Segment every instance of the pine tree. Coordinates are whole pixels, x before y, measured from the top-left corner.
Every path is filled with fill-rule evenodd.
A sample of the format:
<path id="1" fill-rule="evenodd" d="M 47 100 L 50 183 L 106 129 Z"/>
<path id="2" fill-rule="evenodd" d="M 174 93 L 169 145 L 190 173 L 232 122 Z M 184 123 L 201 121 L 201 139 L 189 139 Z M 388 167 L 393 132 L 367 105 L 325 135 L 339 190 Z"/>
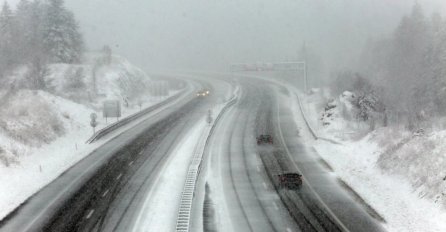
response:
<path id="1" fill-rule="evenodd" d="M 388 76 L 389 84 L 388 88 L 391 92 L 390 94 L 393 107 L 401 111 L 408 111 L 411 116 L 415 116 L 414 106 L 416 103 L 415 94 L 417 91 L 416 89 L 425 84 L 426 80 L 425 70 L 426 66 L 426 61 L 425 56 L 429 46 L 428 25 L 420 4 L 415 4 L 410 15 L 404 16 L 394 34 L 392 46 L 388 62 Z"/>
<path id="2" fill-rule="evenodd" d="M 43 36 L 44 30 L 44 20 L 45 6 L 38 1 L 39 0 L 34 0 L 31 4 L 30 9 L 29 24 L 28 22 L 29 27 L 29 31 L 30 37 L 28 42 L 30 50 L 26 52 L 28 52 L 32 60 L 37 59 L 43 60 L 47 60 L 46 53 L 45 55 L 44 48 Z"/>
<path id="3" fill-rule="evenodd" d="M 35 57 L 32 61 L 28 72 L 28 76 L 27 78 L 29 82 L 28 83 L 28 87 L 32 89 L 45 90 L 49 90 L 51 86 L 50 85 L 45 78 L 46 77 L 50 74 L 50 70 L 48 67 L 47 63 L 39 58 L 40 57 Z"/>
<path id="4" fill-rule="evenodd" d="M 14 53 L 14 37 L 15 29 L 13 12 L 7 2 L 5 2 L 2 7 L 2 11 L 0 13 L 0 75 L 2 75 L 6 72 L 13 68 L 16 61 L 16 57 Z"/>
<path id="5" fill-rule="evenodd" d="M 81 66 L 80 68 L 77 68 L 74 73 L 69 74 L 68 77 L 66 88 L 69 89 L 73 90 L 77 90 L 85 88 L 86 86 L 84 82 L 85 74 L 84 75 L 84 70 Z"/>
<path id="6" fill-rule="evenodd" d="M 25 62 L 29 60 L 28 52 L 30 49 L 32 36 L 31 21 L 31 3 L 27 0 L 22 0 L 18 3 L 15 15 L 16 20 L 17 28 L 16 26 L 17 34 L 16 41 L 18 46 L 17 46 L 16 50 L 18 54 L 17 54 L 21 62 Z"/>
<path id="7" fill-rule="evenodd" d="M 112 50 L 110 46 L 106 45 L 105 45 L 102 50 L 103 56 L 103 63 L 106 65 L 110 65 L 112 61 Z"/>
<path id="8" fill-rule="evenodd" d="M 51 61 L 63 63 L 74 63 L 80 61 L 83 49 L 83 42 L 82 35 L 80 34 L 78 25 L 74 18 L 74 15 L 69 11 L 65 9 L 63 0 L 49 0 L 49 5 L 47 8 L 44 28 L 43 39 L 44 47 Z"/>

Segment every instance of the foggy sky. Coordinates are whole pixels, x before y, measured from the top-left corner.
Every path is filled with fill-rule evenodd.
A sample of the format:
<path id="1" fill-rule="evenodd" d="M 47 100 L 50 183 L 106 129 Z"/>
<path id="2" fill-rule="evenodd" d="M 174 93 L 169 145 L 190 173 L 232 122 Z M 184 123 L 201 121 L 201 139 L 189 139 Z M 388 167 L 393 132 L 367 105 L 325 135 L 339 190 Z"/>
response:
<path id="1" fill-rule="evenodd" d="M 390 33 L 396 26 L 403 14 L 409 13 L 414 1 L 408 0 L 232 0 L 66 0 L 68 8 L 74 11 L 85 35 L 89 49 L 97 49 L 106 44 L 111 45 L 115 51 L 147 70 L 184 69 L 225 69 L 229 63 L 247 62 L 295 60 L 297 51 L 304 41 L 323 58 L 323 62 L 331 68 L 348 66 L 362 47 L 367 38 L 373 37 L 378 38 Z M 429 14 L 435 9 L 442 14 L 446 13 L 446 0 L 418 0 Z M 19 0 L 8 0 L 12 5 Z"/>

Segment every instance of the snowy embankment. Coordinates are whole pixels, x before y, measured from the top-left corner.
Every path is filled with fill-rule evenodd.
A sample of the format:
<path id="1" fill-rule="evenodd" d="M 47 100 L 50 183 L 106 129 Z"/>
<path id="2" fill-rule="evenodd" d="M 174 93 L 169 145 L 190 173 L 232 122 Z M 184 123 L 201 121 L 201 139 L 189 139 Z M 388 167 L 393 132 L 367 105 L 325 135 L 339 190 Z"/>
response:
<path id="1" fill-rule="evenodd" d="M 323 140 L 318 140 L 314 142 L 313 146 L 323 159 L 327 161 L 339 177 L 363 198 L 365 202 L 375 209 L 385 220 L 384 227 L 390 231 L 404 231 L 423 232 L 446 231 L 446 212 L 445 208 L 446 192 L 445 178 L 446 174 L 446 145 L 443 141 L 446 137 L 445 131 L 434 131 L 425 135 L 414 135 L 400 127 L 383 127 L 370 131 L 369 126 L 355 120 L 348 98 L 352 96 L 348 92 L 337 98 L 331 97 L 328 91 L 314 90 L 304 96 L 294 89 L 293 91 L 300 96 L 307 120 L 317 135 L 338 141 L 340 144 L 331 143 Z M 301 111 L 295 111 L 296 116 Z"/>
<path id="2" fill-rule="evenodd" d="M 200 122 L 193 126 L 188 135 L 183 139 L 170 156 L 163 169 L 159 172 L 154 185 L 147 195 L 145 199 L 142 203 L 142 207 L 140 212 L 138 215 L 132 231 L 174 231 L 176 218 L 184 183 L 186 176 L 189 163 L 194 153 L 195 147 L 206 126 L 205 118 L 203 117 Z M 176 178 L 166 178 L 174 176 Z"/>
<path id="3" fill-rule="evenodd" d="M 93 133 L 90 123 L 90 114 L 95 112 L 98 116 L 98 129 L 106 126 L 105 120 L 102 116 L 101 108 L 103 100 L 120 100 L 122 105 L 122 118 L 140 111 L 140 102 L 142 109 L 151 106 L 174 94 L 179 91 L 169 91 L 168 96 L 159 97 L 151 97 L 148 89 L 151 79 L 141 71 L 120 57 L 114 57 L 112 64 L 96 67 L 96 73 L 97 91 L 94 91 L 92 74 L 93 62 L 86 61 L 86 64 L 77 65 L 54 64 L 49 66 L 50 73 L 45 80 L 52 85 L 47 91 L 39 90 L 31 90 L 17 86 L 10 90 L 3 90 L 0 115 L 0 219 L 4 217 L 31 196 L 53 180 L 70 167 L 87 155 L 104 141 L 90 145 L 84 143 Z M 23 70 L 19 70 L 13 78 L 17 81 L 24 79 Z M 124 103 L 123 99 L 127 100 L 128 106 Z M 73 81 L 73 77 L 80 78 Z"/>
<path id="4" fill-rule="evenodd" d="M 207 118 L 203 117 L 194 125 L 190 131 L 175 148 L 165 165 L 159 173 L 151 189 L 148 193 L 136 218 L 132 231 L 174 231 L 181 201 L 182 193 L 184 189 L 186 179 L 189 167 L 197 164 L 192 162 L 194 155 L 203 155 L 206 142 L 212 132 L 213 127 L 225 110 L 237 96 L 239 92 L 239 86 L 232 91 L 232 98 L 228 101 L 217 105 L 212 109 L 214 120 L 211 124 L 207 123 Z M 174 176 L 177 178 L 165 178 Z M 230 96 L 231 92 L 226 96 Z"/>

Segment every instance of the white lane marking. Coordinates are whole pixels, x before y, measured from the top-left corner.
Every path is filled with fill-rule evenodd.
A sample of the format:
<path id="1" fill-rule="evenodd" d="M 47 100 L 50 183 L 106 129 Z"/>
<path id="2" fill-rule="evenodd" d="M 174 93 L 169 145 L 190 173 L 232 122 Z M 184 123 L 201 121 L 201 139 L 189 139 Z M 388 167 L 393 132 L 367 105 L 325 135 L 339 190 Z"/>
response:
<path id="1" fill-rule="evenodd" d="M 57 200 L 61 197 L 80 180 L 85 176 L 83 175 L 79 175 L 76 179 L 69 184 L 67 186 L 64 190 L 59 192 L 57 196 L 56 195 L 50 203 L 45 206 L 45 208 L 40 211 L 38 215 L 31 220 L 29 224 L 28 223 L 23 231 L 27 231 L 31 229 L 31 228 L 43 215 L 53 204 L 57 202 Z M 104 161 L 104 160 L 108 158 L 109 157 L 105 157 L 101 159 L 99 159 L 96 161 L 90 166 L 87 169 L 84 173 L 86 173 L 88 172 L 95 167 L 96 167 L 97 164 Z"/>
<path id="2" fill-rule="evenodd" d="M 134 162 L 135 161 L 131 161 L 128 165 L 128 166 L 132 166 L 132 165 Z"/>
<path id="3" fill-rule="evenodd" d="M 31 220 L 29 222 L 25 227 L 23 231 L 27 231 L 31 229 L 36 222 L 45 214 L 47 210 L 55 204 L 65 193 L 82 179 L 86 175 L 82 174 L 83 175 L 79 175 L 54 197 L 53 197 L 51 202 L 50 202 Z M 192 88 L 192 84 L 188 84 L 189 91 L 184 91 L 182 95 L 178 95 L 176 99 L 166 104 L 161 105 L 156 109 L 152 112 L 148 114 L 149 116 L 145 119 L 135 121 L 135 126 L 148 118 L 153 117 L 158 115 L 162 112 L 167 108 L 172 106 L 184 99 L 183 96 L 187 96 L 194 91 Z M 104 156 L 98 159 L 91 165 L 87 169 L 84 173 L 90 172 L 94 168 L 96 168 L 98 164 L 109 158 L 109 156 Z"/>
<path id="4" fill-rule="evenodd" d="M 102 195 L 102 197 L 105 197 L 109 192 L 108 188 Z"/>
<path id="5" fill-rule="evenodd" d="M 269 189 L 268 188 L 265 182 L 263 182 L 263 185 L 265 189 Z"/>
<path id="6" fill-rule="evenodd" d="M 116 180 L 118 180 L 122 177 L 122 173 L 121 173 L 117 176 Z"/>
<path id="7" fill-rule="evenodd" d="M 86 219 L 89 219 L 93 214 L 95 210 L 93 208 L 92 211 L 91 209 L 86 217 Z"/>
<path id="8" fill-rule="evenodd" d="M 274 202 L 273 201 L 273 205 L 275 209 L 275 210 L 279 210 L 278 205 Z"/>
<path id="9" fill-rule="evenodd" d="M 285 229 L 288 231 L 286 232 L 291 232 L 293 231 L 289 228 Z"/>
<path id="10" fill-rule="evenodd" d="M 308 186 L 310 190 L 316 198 L 322 205 L 327 211 L 328 213 L 335 221 L 341 228 L 342 230 L 346 232 L 350 232 L 350 231 L 343 223 L 333 212 L 322 199 L 312 186 L 307 180 L 305 176 L 301 176 L 304 182 Z M 302 174 L 301 170 L 300 169 L 297 165 L 290 152 L 284 138 L 281 126 L 280 111 L 280 107 L 278 103 L 277 106 L 277 110 L 278 128 L 280 137 L 284 147 L 285 151 L 291 162 L 291 163 L 298 172 Z M 301 108 L 301 112 L 303 112 L 302 110 Z"/>

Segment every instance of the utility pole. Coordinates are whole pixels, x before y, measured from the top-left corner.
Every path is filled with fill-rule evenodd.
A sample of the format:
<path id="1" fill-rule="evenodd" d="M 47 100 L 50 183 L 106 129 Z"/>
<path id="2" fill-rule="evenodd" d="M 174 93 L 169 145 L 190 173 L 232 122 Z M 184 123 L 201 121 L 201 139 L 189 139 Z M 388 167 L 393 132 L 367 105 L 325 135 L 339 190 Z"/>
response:
<path id="1" fill-rule="evenodd" d="M 301 52 L 302 53 L 301 55 L 303 59 L 303 63 L 304 67 L 303 69 L 304 73 L 304 90 L 306 94 L 308 90 L 308 67 L 307 62 L 308 64 L 307 55 L 306 42 L 304 41 Z"/>
<path id="2" fill-rule="evenodd" d="M 303 70 L 304 74 L 304 90 L 306 94 L 308 90 L 308 76 L 307 63 L 305 59 L 304 64 Z"/>

